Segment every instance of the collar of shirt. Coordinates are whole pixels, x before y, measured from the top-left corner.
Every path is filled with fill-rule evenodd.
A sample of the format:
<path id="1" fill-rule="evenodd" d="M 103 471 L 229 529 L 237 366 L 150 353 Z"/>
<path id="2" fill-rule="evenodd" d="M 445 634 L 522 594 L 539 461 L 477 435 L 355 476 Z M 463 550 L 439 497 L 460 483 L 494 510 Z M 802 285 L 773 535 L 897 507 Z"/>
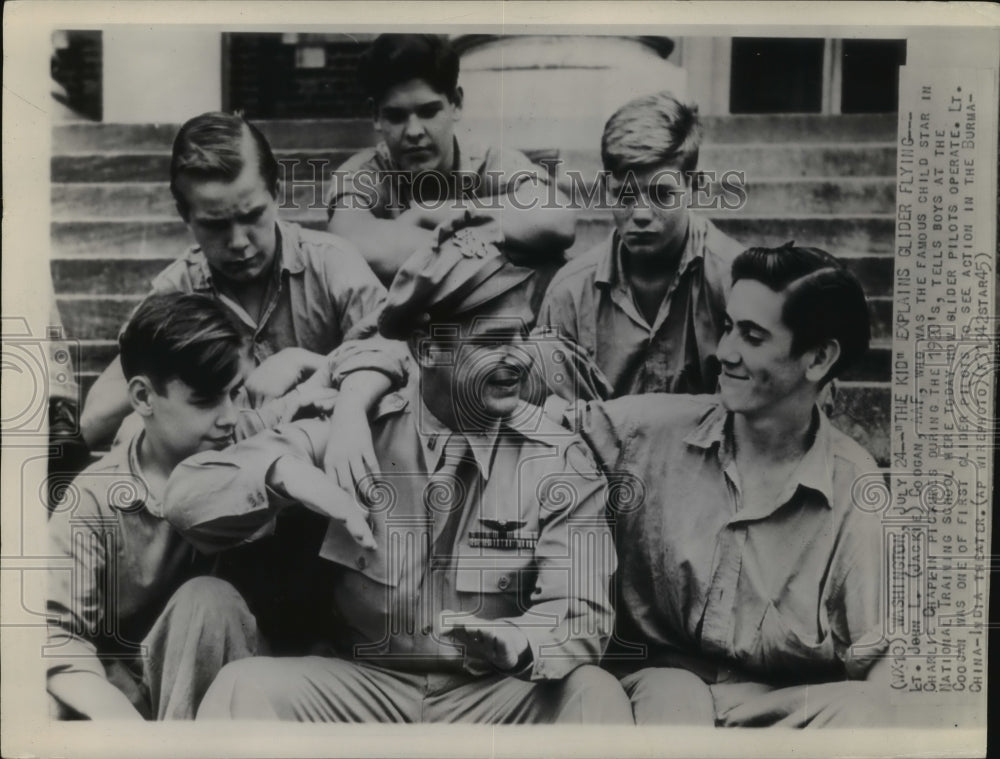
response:
<path id="1" fill-rule="evenodd" d="M 453 137 L 454 156 L 452 172 L 463 172 L 480 173 L 486 160 L 486 151 L 477 145 L 467 145 L 467 150 L 463 152 L 456 136 Z M 402 171 L 392 158 L 387 146 L 384 141 L 378 143 L 375 149 L 378 161 L 382 166 L 382 170 L 389 171 Z"/>
<path id="2" fill-rule="evenodd" d="M 595 284 L 608 287 L 616 287 L 625 293 L 629 290 L 624 275 L 621 257 L 622 253 L 622 240 L 616 230 L 612 232 L 607 256 L 600 261 L 595 272 Z M 689 214 L 688 230 L 682 255 L 676 275 L 670 288 L 672 290 L 683 274 L 697 262 L 701 262 L 704 257 L 707 225 L 704 219 L 696 214 Z"/>
<path id="3" fill-rule="evenodd" d="M 277 264 L 272 271 L 276 281 L 281 273 L 297 274 L 302 272 L 305 268 L 306 263 L 302 249 L 299 228 L 295 225 L 279 221 L 276 224 L 276 258 Z M 191 272 L 193 290 L 198 291 L 216 292 L 212 273 L 207 261 L 203 255 L 200 248 L 196 246 L 192 248 L 189 255 L 197 257 L 197 264 Z"/>
<path id="4" fill-rule="evenodd" d="M 420 440 L 425 463 L 430 474 L 436 471 L 448 439 L 451 435 L 463 435 L 468 442 L 484 480 L 489 478 L 494 449 L 499 435 L 499 421 L 490 429 L 483 432 L 470 432 L 462 433 L 453 431 L 437 418 L 426 405 L 418 390 L 415 390 L 414 407 L 418 409 L 416 422 L 418 427 L 418 436 Z"/>
<path id="5" fill-rule="evenodd" d="M 732 521 L 765 518 L 789 501 L 800 488 L 806 488 L 821 495 L 826 506 L 831 509 L 833 501 L 833 452 L 831 446 L 831 433 L 829 420 L 818 407 L 814 407 L 812 427 L 815 431 L 812 443 L 795 468 L 772 507 L 764 514 L 737 513 Z M 733 414 L 729 412 L 720 403 L 710 408 L 696 428 L 684 438 L 686 444 L 706 450 L 716 447 L 719 465 L 736 483 L 737 479 L 733 455 L 732 422 Z"/>
<path id="6" fill-rule="evenodd" d="M 135 511 L 141 505 L 147 512 L 160 519 L 164 518 L 163 504 L 152 492 L 144 476 L 139 460 L 139 446 L 145 433 L 144 426 L 140 423 L 123 424 L 119 432 L 121 442 L 107 455 L 112 456 L 121 456 L 120 467 L 133 478 L 132 485 L 136 492 L 127 496 L 127 503 L 113 499 L 112 506 L 124 511 Z M 138 423 L 138 415 L 132 414 L 129 418 Z M 127 494 L 127 490 L 123 489 L 122 493 Z"/>

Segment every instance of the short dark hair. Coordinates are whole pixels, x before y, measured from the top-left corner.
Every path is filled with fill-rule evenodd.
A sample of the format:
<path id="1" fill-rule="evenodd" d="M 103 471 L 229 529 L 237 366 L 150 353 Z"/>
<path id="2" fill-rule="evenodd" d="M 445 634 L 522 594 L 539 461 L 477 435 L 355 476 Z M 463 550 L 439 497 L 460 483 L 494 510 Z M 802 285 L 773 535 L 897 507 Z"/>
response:
<path id="1" fill-rule="evenodd" d="M 142 374 L 148 378 L 157 392 L 163 394 L 167 381 L 179 379 L 200 394 L 210 397 L 220 394 L 239 373 L 243 350 L 243 338 L 235 321 L 226 308 L 214 298 L 200 294 L 168 293 L 150 295 L 135 310 L 119 336 L 120 360 L 126 379 Z"/>
<path id="2" fill-rule="evenodd" d="M 391 87 L 416 79 L 423 80 L 435 91 L 446 96 L 453 103 L 457 92 L 459 70 L 459 56 L 450 43 L 442 36 L 426 34 L 383 34 L 377 37 L 361 57 L 359 65 L 359 80 L 362 90 L 377 106 Z"/>
<path id="3" fill-rule="evenodd" d="M 631 100 L 616 111 L 607 121 L 602 136 L 601 153 L 604 169 L 617 177 L 630 170 L 646 169 L 668 163 L 677 165 L 683 172 L 694 171 L 697 167 L 702 135 L 697 105 L 683 103 L 667 90 Z"/>
<path id="4" fill-rule="evenodd" d="M 170 172 L 170 188 L 182 217 L 186 220 L 189 211 L 187 201 L 177 186 L 179 177 L 185 175 L 204 180 L 234 181 L 245 167 L 243 148 L 247 139 L 251 139 L 255 147 L 258 169 L 269 193 L 276 198 L 279 167 L 268 141 L 258 128 L 239 115 L 216 112 L 208 112 L 188 120 L 179 130 L 173 142 Z"/>
<path id="5" fill-rule="evenodd" d="M 753 247 L 738 255 L 732 266 L 732 284 L 742 279 L 758 281 L 777 293 L 785 293 L 786 297 L 782 311 L 782 322 L 793 332 L 792 355 L 797 356 L 832 339 L 840 345 L 840 356 L 821 383 L 837 376 L 867 352 L 871 336 L 869 311 L 863 288 L 857 277 L 840 261 L 824 250 L 810 247 L 797 247 L 790 242 L 777 248 Z"/>

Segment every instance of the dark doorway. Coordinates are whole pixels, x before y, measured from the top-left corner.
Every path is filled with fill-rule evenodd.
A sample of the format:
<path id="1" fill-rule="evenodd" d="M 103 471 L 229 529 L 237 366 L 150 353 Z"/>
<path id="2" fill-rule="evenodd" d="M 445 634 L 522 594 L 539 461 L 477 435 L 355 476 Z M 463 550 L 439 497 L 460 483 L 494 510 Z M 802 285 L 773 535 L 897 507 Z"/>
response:
<path id="1" fill-rule="evenodd" d="M 898 106 L 899 67 L 906 63 L 906 40 L 860 40 L 844 40 L 842 44 L 842 76 L 841 113 L 852 113 L 896 112 Z"/>
<path id="2" fill-rule="evenodd" d="M 754 113 L 818 113 L 822 109 L 824 39 L 734 38 L 732 44 L 730 102 L 730 112 L 735 114 Z"/>

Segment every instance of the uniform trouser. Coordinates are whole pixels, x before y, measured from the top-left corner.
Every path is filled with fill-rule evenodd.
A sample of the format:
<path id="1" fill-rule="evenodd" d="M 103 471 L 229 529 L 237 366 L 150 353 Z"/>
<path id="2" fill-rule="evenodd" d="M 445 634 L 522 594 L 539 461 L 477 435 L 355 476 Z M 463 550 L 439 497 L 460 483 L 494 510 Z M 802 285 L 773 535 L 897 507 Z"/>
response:
<path id="1" fill-rule="evenodd" d="M 137 660 L 111 660 L 106 666 L 107 678 L 126 694 L 143 716 L 158 719 L 193 719 L 203 696 L 220 670 L 227 663 L 257 654 L 258 638 L 256 622 L 240 595 L 228 582 L 212 577 L 199 577 L 188 581 L 175 592 L 143 641 L 144 656 Z"/>
<path id="2" fill-rule="evenodd" d="M 313 656 L 292 658 L 254 658 L 228 665 L 221 672 L 203 700 L 197 719 L 238 719 L 242 718 L 363 723 L 463 722 L 497 724 L 512 723 L 632 724 L 632 718 L 627 699 L 615 677 L 595 666 L 581 666 L 561 680 L 530 682 L 500 675 L 477 677 L 465 674 L 416 674 L 343 659 Z"/>
<path id="3" fill-rule="evenodd" d="M 910 705 L 894 701 L 888 687 L 880 682 L 846 681 L 779 687 L 754 682 L 707 684 L 690 671 L 678 668 L 647 668 L 622 677 L 621 683 L 630 700 L 636 724 L 677 724 L 710 726 L 859 727 L 889 727 L 902 724 L 918 725 L 920 718 Z"/>

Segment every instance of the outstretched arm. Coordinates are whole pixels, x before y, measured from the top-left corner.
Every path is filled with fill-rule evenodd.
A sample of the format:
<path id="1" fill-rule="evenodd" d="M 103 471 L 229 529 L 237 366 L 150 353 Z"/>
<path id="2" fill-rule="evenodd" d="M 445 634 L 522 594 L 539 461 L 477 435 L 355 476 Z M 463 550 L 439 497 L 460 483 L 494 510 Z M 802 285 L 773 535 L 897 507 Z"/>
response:
<path id="1" fill-rule="evenodd" d="M 109 443 L 123 420 L 131 411 L 128 395 L 128 386 L 118 357 L 116 357 L 101 374 L 89 391 L 80 418 L 81 432 L 88 446 L 93 449 Z"/>

